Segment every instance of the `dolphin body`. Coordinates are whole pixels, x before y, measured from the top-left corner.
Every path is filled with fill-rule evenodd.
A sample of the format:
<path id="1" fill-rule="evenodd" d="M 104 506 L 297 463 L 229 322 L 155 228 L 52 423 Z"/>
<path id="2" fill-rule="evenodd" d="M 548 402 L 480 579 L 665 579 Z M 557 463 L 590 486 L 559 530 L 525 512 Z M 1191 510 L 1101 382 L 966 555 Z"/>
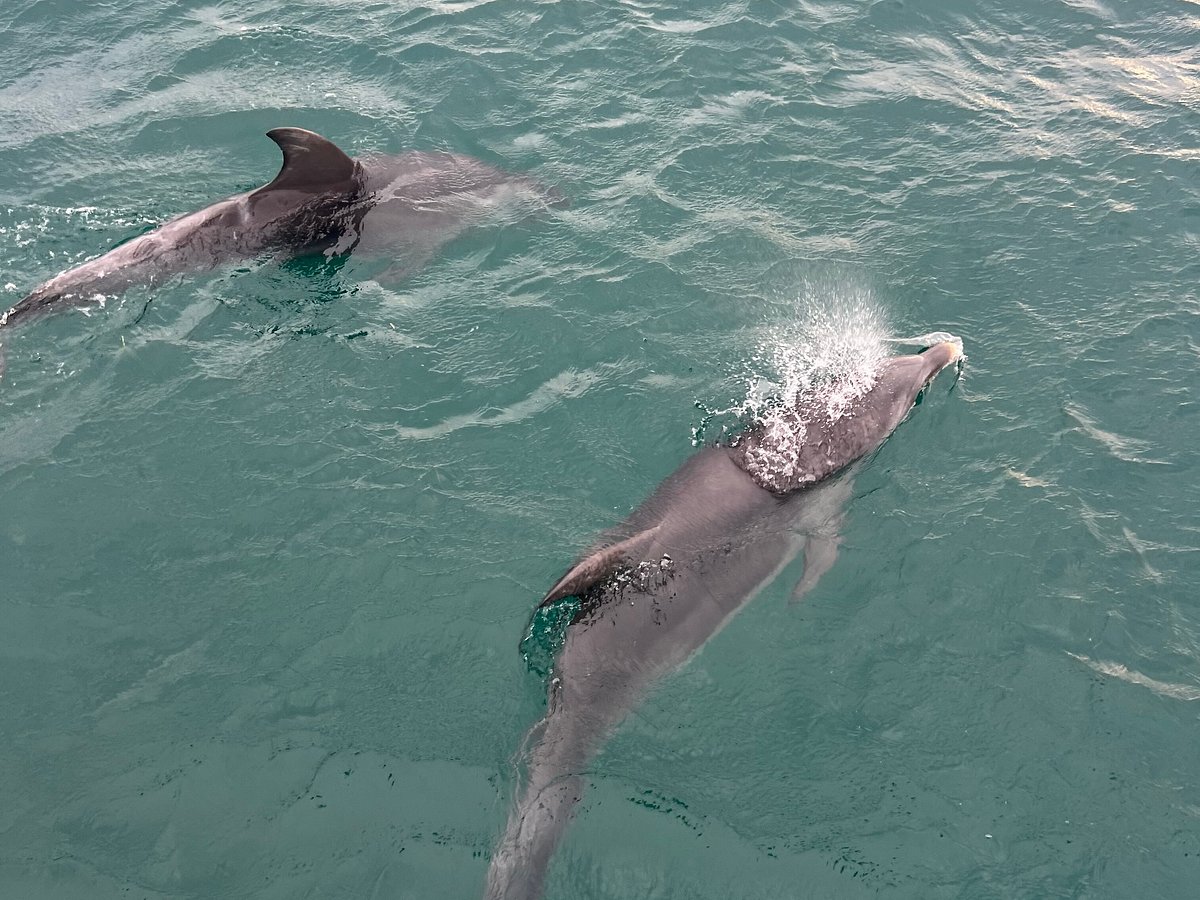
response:
<path id="1" fill-rule="evenodd" d="M 835 561 L 843 510 L 851 495 L 854 463 L 878 448 L 907 415 L 921 391 L 941 369 L 961 358 L 961 343 L 944 341 L 917 355 L 890 358 L 882 365 L 877 382 L 844 415 L 832 420 L 815 402 L 786 411 L 784 421 L 791 435 L 760 427 L 749 430 L 731 444 L 706 447 L 688 459 L 623 523 L 604 537 L 546 593 L 542 606 L 573 595 L 581 601 L 555 662 L 546 715 L 529 733 L 526 779 L 488 869 L 486 900 L 537 900 L 549 863 L 582 792 L 582 773 L 607 736 L 637 704 L 653 682 L 680 666 L 803 549 L 804 571 L 793 600 L 810 590 Z"/>
<path id="2" fill-rule="evenodd" d="M 0 326 L 10 325 L 63 306 L 82 305 L 101 295 L 113 295 L 137 284 L 153 284 L 174 273 L 211 269 L 228 262 L 273 253 L 283 258 L 318 253 L 338 255 L 356 248 L 399 251 L 403 260 L 388 273 L 398 278 L 421 266 L 441 246 L 509 201 L 529 200 L 541 207 L 562 202 L 562 194 L 526 176 L 509 174 L 471 157 L 443 152 L 411 152 L 395 156 L 351 158 L 326 138 L 305 129 L 286 127 L 266 133 L 283 151 L 283 166 L 271 183 L 177 218 L 42 283 L 0 317 Z"/>

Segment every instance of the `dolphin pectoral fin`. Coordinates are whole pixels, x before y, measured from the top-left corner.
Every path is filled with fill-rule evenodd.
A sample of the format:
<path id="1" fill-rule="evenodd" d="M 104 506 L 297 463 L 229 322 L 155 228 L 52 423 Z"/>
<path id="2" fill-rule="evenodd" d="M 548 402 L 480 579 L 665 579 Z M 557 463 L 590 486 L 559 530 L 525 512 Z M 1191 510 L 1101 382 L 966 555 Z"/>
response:
<path id="1" fill-rule="evenodd" d="M 789 602 L 793 604 L 798 603 L 808 592 L 814 588 L 820 579 L 832 566 L 836 561 L 841 537 L 835 532 L 828 534 L 815 534 L 807 536 L 804 554 L 803 575 L 793 590 Z"/>
<path id="2" fill-rule="evenodd" d="M 273 190 L 317 190 L 349 181 L 356 176 L 357 164 L 332 142 L 318 134 L 300 128 L 286 127 L 270 130 L 267 134 L 280 148 L 284 157 L 283 164 L 280 171 L 272 182 L 254 192 L 257 196 Z"/>
<path id="3" fill-rule="evenodd" d="M 540 602 L 539 607 L 547 605 L 565 597 L 577 595 L 610 574 L 622 564 L 631 562 L 636 555 L 646 547 L 657 532 L 660 526 L 654 526 L 631 537 L 593 552 L 580 561 L 558 580 Z"/>

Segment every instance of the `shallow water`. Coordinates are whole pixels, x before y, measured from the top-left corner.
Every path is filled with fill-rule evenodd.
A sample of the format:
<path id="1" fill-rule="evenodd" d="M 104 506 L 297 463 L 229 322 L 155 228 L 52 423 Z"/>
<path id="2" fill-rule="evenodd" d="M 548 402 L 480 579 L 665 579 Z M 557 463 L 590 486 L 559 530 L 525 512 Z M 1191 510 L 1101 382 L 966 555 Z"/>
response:
<path id="1" fill-rule="evenodd" d="M 531 608 L 594 534 L 620 519 L 693 450 L 693 432 L 715 439 L 757 378 L 776 380 L 762 349 L 819 305 L 863 302 L 897 337 L 943 329 L 963 336 L 970 362 L 956 388 L 944 377 L 858 480 L 839 562 L 800 607 L 785 602 L 799 569 L 789 570 L 629 719 L 588 772 L 588 795 L 552 866 L 547 897 L 1191 897 L 1200 874 L 1200 606 L 1196 599 L 1200 200 L 1200 7 L 1186 0 L 1123 2 L 445 3 L 86 4 L 8 0 L 0 27 L 0 306 L 46 278 L 172 216 L 269 180 L 279 157 L 262 132 L 283 124 L 317 129 L 351 152 L 451 149 L 561 187 L 572 207 L 467 233 L 407 282 L 381 286 L 378 260 L 266 262 L 181 278 L 86 314 L 74 311 L 7 333 L 8 369 L 0 393 L 0 895 L 25 898 L 476 897 L 513 791 L 512 756 L 544 705 L 544 683 L 517 651 Z"/>

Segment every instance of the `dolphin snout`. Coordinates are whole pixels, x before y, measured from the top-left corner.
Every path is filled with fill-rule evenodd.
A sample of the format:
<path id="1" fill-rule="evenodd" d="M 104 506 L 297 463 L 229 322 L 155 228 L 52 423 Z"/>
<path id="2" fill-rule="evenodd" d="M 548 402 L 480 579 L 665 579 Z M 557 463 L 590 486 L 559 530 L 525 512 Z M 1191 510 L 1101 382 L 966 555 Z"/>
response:
<path id="1" fill-rule="evenodd" d="M 935 363 L 938 370 L 946 366 L 965 358 L 962 341 L 959 337 L 953 339 L 941 341 L 928 348 L 922 353 L 931 363 Z"/>
<path id="2" fill-rule="evenodd" d="M 926 384 L 946 367 L 965 360 L 961 338 L 954 337 L 942 340 L 923 351 L 920 355 L 925 360 L 924 373 L 924 380 Z"/>
<path id="3" fill-rule="evenodd" d="M 957 362 L 965 358 L 963 344 L 961 338 L 953 338 L 955 339 L 942 342 L 941 346 L 945 347 L 949 356 L 947 364 Z"/>

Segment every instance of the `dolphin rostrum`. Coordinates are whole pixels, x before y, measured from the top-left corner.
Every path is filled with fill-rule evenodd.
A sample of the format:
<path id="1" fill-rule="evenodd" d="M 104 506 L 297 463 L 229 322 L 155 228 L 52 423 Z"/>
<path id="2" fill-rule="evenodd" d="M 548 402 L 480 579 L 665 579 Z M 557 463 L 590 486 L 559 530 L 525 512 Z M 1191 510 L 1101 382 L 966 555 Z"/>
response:
<path id="1" fill-rule="evenodd" d="M 44 282 L 0 316 L 0 326 L 9 325 L 59 307 L 85 304 L 99 295 L 112 295 L 138 284 L 153 284 L 174 273 L 210 269 L 231 261 L 273 253 L 282 258 L 315 253 L 340 254 L 356 248 L 397 251 L 401 259 L 389 272 L 397 278 L 421 266 L 440 246 L 509 201 L 528 201 L 543 207 L 563 201 L 562 195 L 527 176 L 506 173 L 477 159 L 447 152 L 411 152 L 399 155 L 352 158 L 323 136 L 300 128 L 285 127 L 266 133 L 284 153 L 281 170 L 269 184 L 182 216 Z"/>
<path id="2" fill-rule="evenodd" d="M 880 365 L 874 385 L 837 416 L 815 396 L 786 409 L 771 427 L 754 426 L 727 445 L 708 446 L 688 459 L 624 523 L 606 535 L 546 592 L 541 607 L 571 596 L 580 600 L 553 666 L 546 716 L 529 732 L 525 779 L 488 869 L 486 900 L 537 900 L 550 860 L 582 792 L 582 774 L 606 737 L 636 705 L 654 681 L 682 665 L 799 552 L 804 551 L 804 571 L 793 600 L 810 590 L 835 561 L 843 509 L 851 495 L 854 463 L 878 448 L 906 417 L 920 393 L 939 371 L 963 356 L 958 339 L 935 344 L 920 354 L 888 358 Z"/>

